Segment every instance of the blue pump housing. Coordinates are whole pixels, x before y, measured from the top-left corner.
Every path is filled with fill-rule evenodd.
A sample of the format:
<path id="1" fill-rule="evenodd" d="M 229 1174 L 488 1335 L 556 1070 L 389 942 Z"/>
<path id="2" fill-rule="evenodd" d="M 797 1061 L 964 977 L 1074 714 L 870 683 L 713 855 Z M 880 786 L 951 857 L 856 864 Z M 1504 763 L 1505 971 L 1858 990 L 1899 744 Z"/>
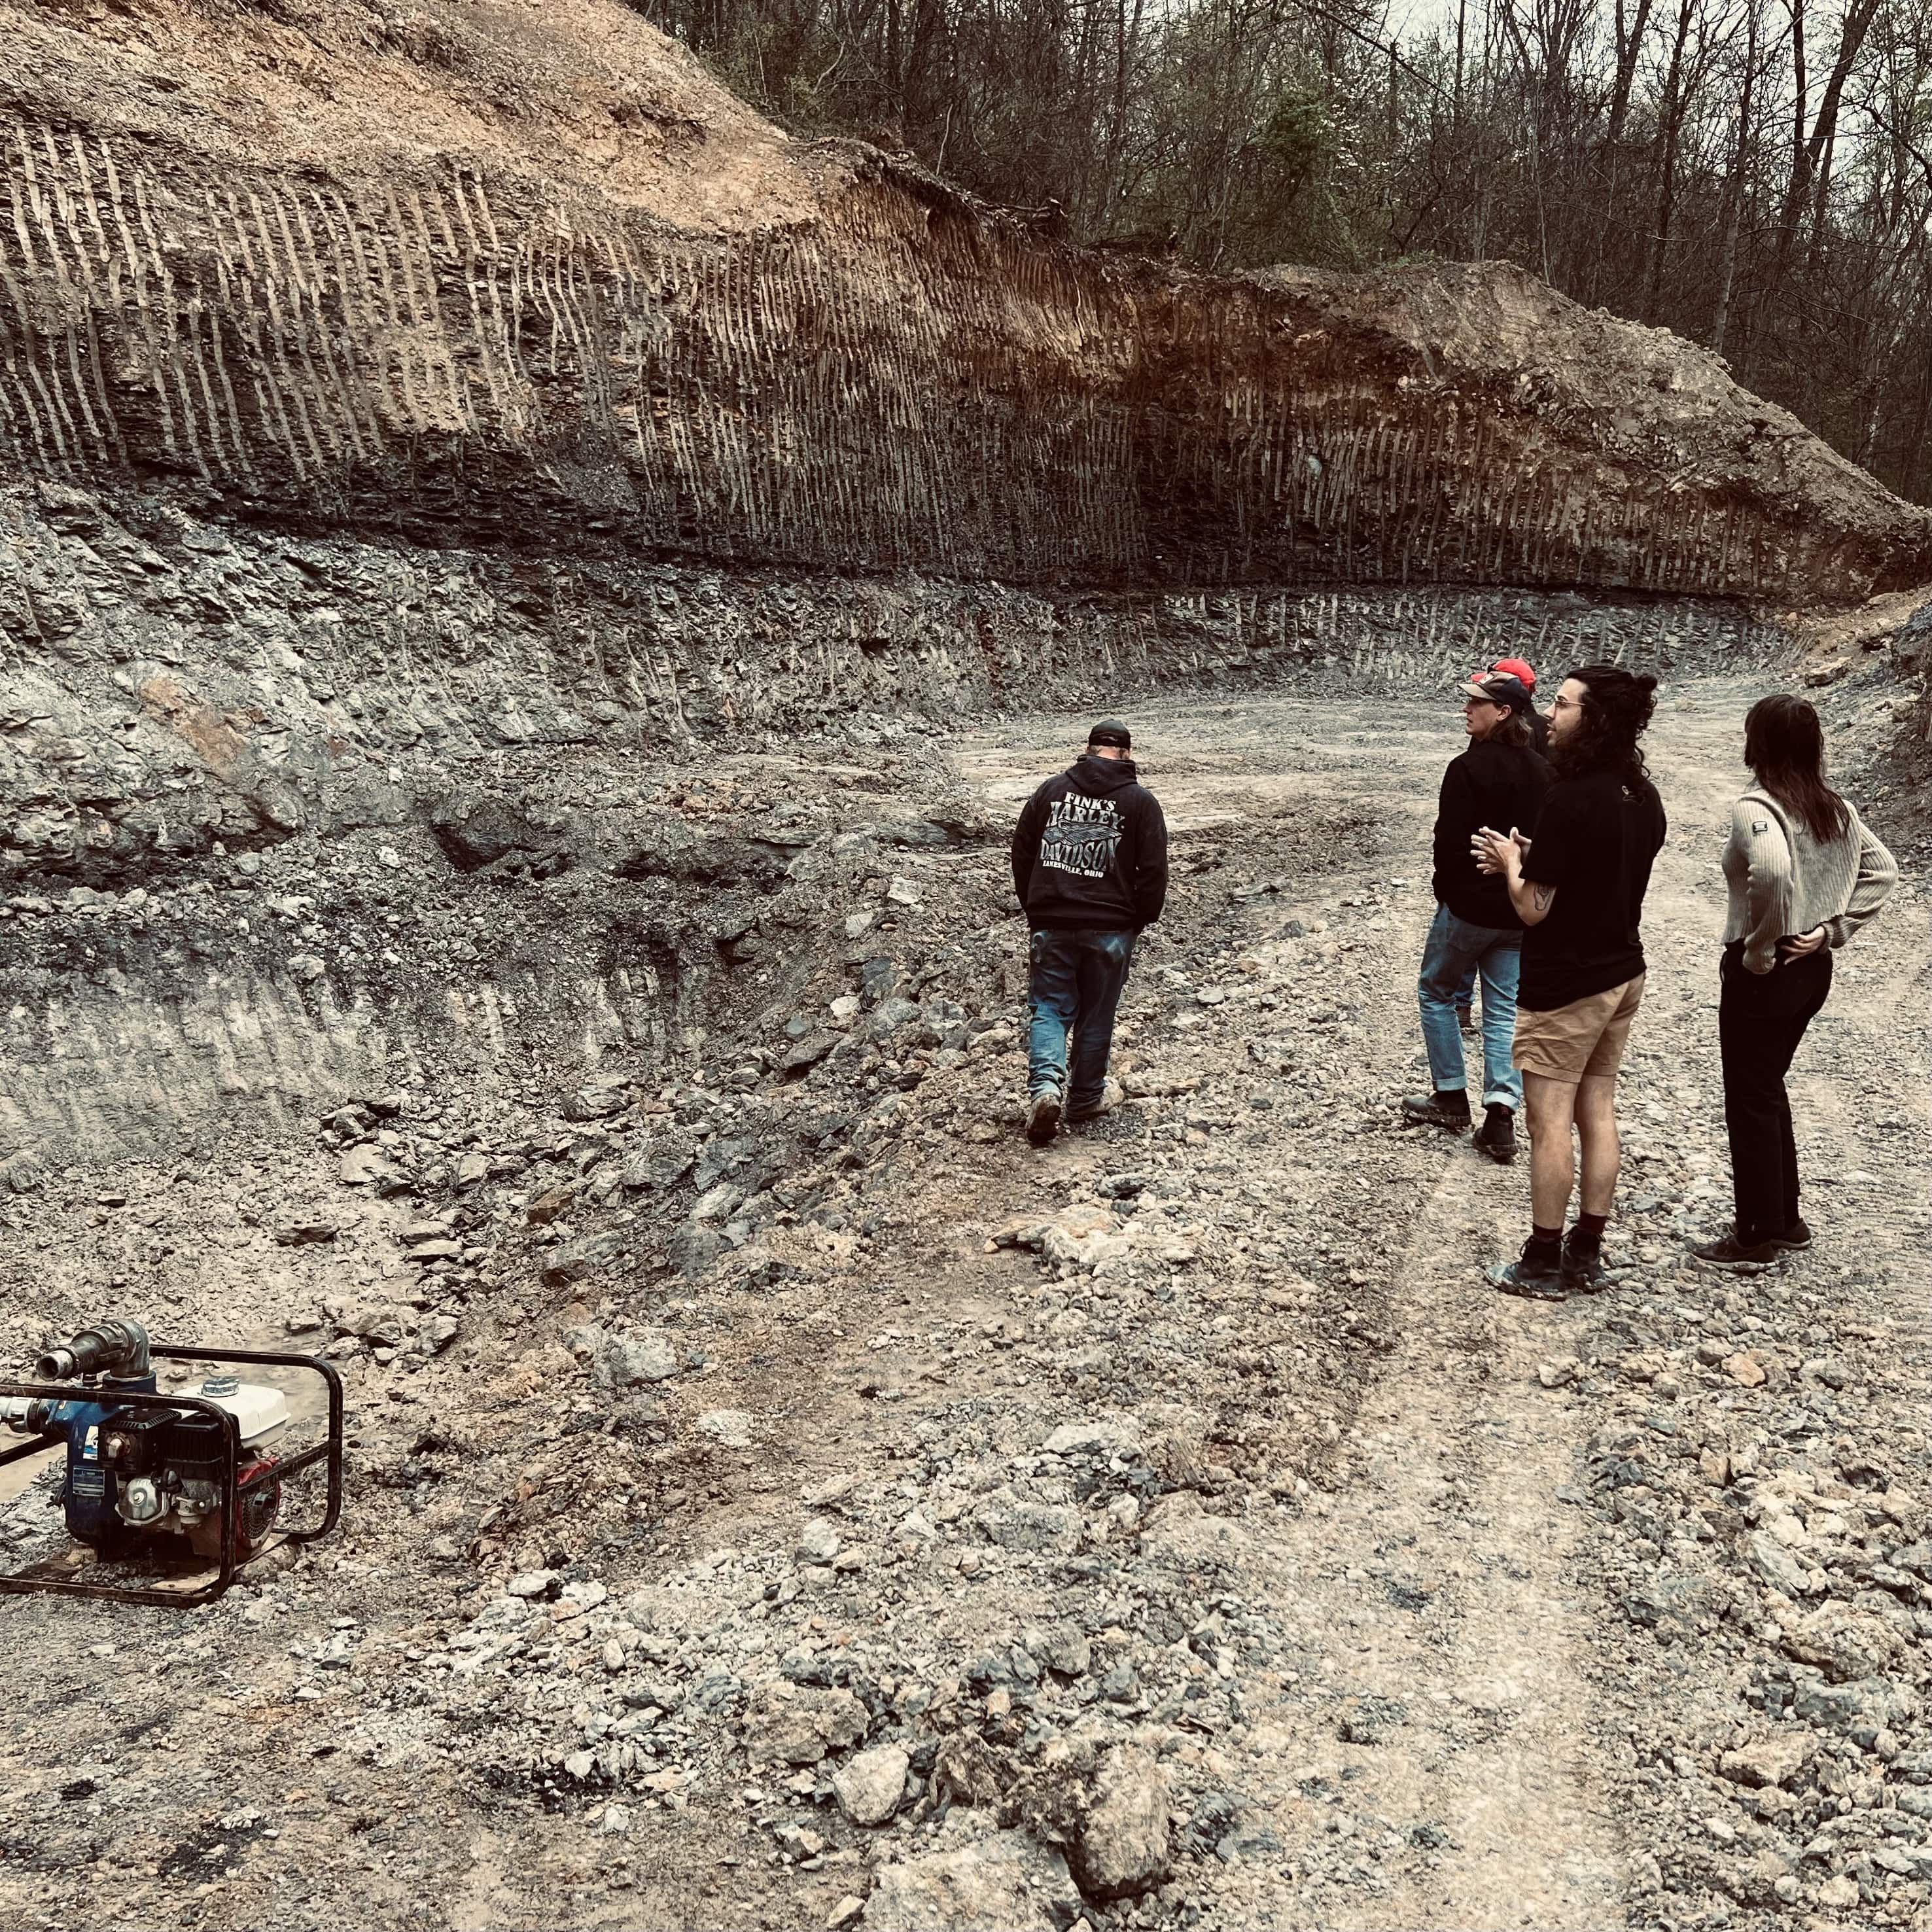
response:
<path id="1" fill-rule="evenodd" d="M 49 1436 L 64 1435 L 67 1443 L 66 1466 L 60 1496 L 68 1533 L 77 1540 L 98 1547 L 116 1540 L 127 1528 L 118 1514 L 118 1478 L 100 1457 L 100 1439 L 102 1425 L 123 1412 L 123 1406 L 110 1402 L 64 1401 L 54 1405 L 43 1432 Z M 157 1379 L 152 1372 L 119 1384 L 130 1392 L 154 1393 Z"/>

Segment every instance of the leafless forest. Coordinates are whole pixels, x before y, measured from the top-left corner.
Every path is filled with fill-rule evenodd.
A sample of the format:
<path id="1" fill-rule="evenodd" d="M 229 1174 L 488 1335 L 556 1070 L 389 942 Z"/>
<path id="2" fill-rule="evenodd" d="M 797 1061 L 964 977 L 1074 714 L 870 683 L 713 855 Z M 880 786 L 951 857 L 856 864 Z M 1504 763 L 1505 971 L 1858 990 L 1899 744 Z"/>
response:
<path id="1" fill-rule="evenodd" d="M 730 86 L 799 132 L 849 132 L 917 157 L 986 197 L 1083 242 L 1136 248 L 1225 270 L 1289 260 L 1348 268 L 1415 256 L 1512 259 L 1578 299 L 1673 329 L 1724 353 L 1744 384 L 1781 403 L 1904 495 L 1932 496 L 1932 4 L 1918 0 L 1454 0 L 1404 16 L 1376 0 L 632 0 L 638 9 L 698 49 Z"/>

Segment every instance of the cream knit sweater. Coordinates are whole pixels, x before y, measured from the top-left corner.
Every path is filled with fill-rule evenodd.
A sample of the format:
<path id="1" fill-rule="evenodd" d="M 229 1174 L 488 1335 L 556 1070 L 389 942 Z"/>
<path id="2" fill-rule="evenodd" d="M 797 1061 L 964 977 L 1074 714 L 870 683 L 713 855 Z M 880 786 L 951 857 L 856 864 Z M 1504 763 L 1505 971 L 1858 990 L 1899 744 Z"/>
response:
<path id="1" fill-rule="evenodd" d="M 1738 800 L 1722 863 L 1730 895 L 1725 941 L 1744 940 L 1742 964 L 1754 974 L 1768 974 L 1778 964 L 1777 941 L 1784 936 L 1802 936 L 1822 924 L 1831 948 L 1840 948 L 1877 910 L 1898 880 L 1897 861 L 1846 802 L 1851 820 L 1844 835 L 1828 843 L 1816 841 L 1803 821 L 1762 790 L 1753 790 Z"/>

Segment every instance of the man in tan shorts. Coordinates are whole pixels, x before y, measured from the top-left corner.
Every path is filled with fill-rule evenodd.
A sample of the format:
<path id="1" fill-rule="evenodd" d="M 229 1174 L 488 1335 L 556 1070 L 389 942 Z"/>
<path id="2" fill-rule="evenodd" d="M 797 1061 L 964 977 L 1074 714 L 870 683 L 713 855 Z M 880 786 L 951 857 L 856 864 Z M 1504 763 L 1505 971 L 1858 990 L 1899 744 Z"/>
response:
<path id="1" fill-rule="evenodd" d="M 1472 842 L 1479 866 L 1502 874 L 1525 930 L 1512 1062 L 1522 1072 L 1532 1156 L 1532 1233 L 1519 1259 L 1490 1270 L 1490 1280 L 1504 1293 L 1559 1300 L 1569 1291 L 1593 1292 L 1602 1285 L 1601 1236 L 1612 1210 L 1621 1153 L 1614 1108 L 1616 1076 L 1643 991 L 1646 968 L 1639 922 L 1653 862 L 1666 834 L 1665 814 L 1636 742 L 1653 712 L 1655 679 L 1610 665 L 1586 665 L 1566 677 L 1551 709 L 1549 758 L 1554 778 L 1531 836 L 1484 827 Z M 1576 1169 L 1570 1136 L 1573 1123 L 1581 1147 L 1580 1212 L 1566 1243 L 1563 1228 Z"/>

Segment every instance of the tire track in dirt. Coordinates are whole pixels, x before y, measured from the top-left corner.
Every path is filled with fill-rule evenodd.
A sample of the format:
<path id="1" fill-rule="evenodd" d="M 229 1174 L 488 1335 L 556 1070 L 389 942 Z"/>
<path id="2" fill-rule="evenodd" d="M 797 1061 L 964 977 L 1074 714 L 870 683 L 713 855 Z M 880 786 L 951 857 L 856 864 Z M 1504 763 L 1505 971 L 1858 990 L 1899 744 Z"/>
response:
<path id="1" fill-rule="evenodd" d="M 1363 1387 L 1342 1448 L 1349 1478 L 1303 1514 L 1244 1516 L 1247 1542 L 1228 1570 L 1243 1598 L 1276 1606 L 1303 1667 L 1252 1710 L 1246 1757 L 1274 1799 L 1256 1852 L 1237 1861 L 1216 1916 L 1227 1924 L 1316 1921 L 1335 1928 L 1532 1926 L 1586 1932 L 1624 1923 L 1621 1846 L 1604 1816 L 1588 1738 L 1592 1692 L 1580 1668 L 1590 1623 L 1568 1574 L 1578 1532 L 1554 1496 L 1573 1477 L 1581 1440 L 1514 1405 L 1547 1342 L 1481 1284 L 1479 1265 L 1507 1245 L 1526 1210 L 1527 1166 L 1502 1174 L 1462 1143 L 1426 1154 L 1436 1173 L 1420 1212 L 1382 1190 L 1352 1194 L 1345 1168 L 1330 1184 L 1339 1223 L 1409 1228 L 1386 1313 L 1401 1342 Z M 1250 808 L 1277 807 L 1296 783 L 1253 755 L 1259 744 L 1293 745 L 1325 790 L 1374 804 L 1376 859 L 1322 881 L 1324 899 L 1356 902 L 1388 875 L 1426 866 L 1426 822 L 1439 768 L 1456 740 L 1412 704 L 1388 704 L 1373 728 L 1286 700 L 1249 701 L 1233 731 L 1248 757 L 1168 735 L 1208 722 L 1189 706 L 1162 712 L 1161 746 L 1184 776 L 1172 790 L 1177 826 L 1199 817 L 1211 779 L 1218 814 L 1240 822 Z M 1411 988 L 1429 907 L 1414 892 L 1360 991 L 1372 1015 L 1371 1059 L 1391 1074 L 1390 1108 L 1417 1036 Z M 1276 1132 L 1252 1157 L 1258 1166 L 1306 1154 L 1300 1134 Z"/>

